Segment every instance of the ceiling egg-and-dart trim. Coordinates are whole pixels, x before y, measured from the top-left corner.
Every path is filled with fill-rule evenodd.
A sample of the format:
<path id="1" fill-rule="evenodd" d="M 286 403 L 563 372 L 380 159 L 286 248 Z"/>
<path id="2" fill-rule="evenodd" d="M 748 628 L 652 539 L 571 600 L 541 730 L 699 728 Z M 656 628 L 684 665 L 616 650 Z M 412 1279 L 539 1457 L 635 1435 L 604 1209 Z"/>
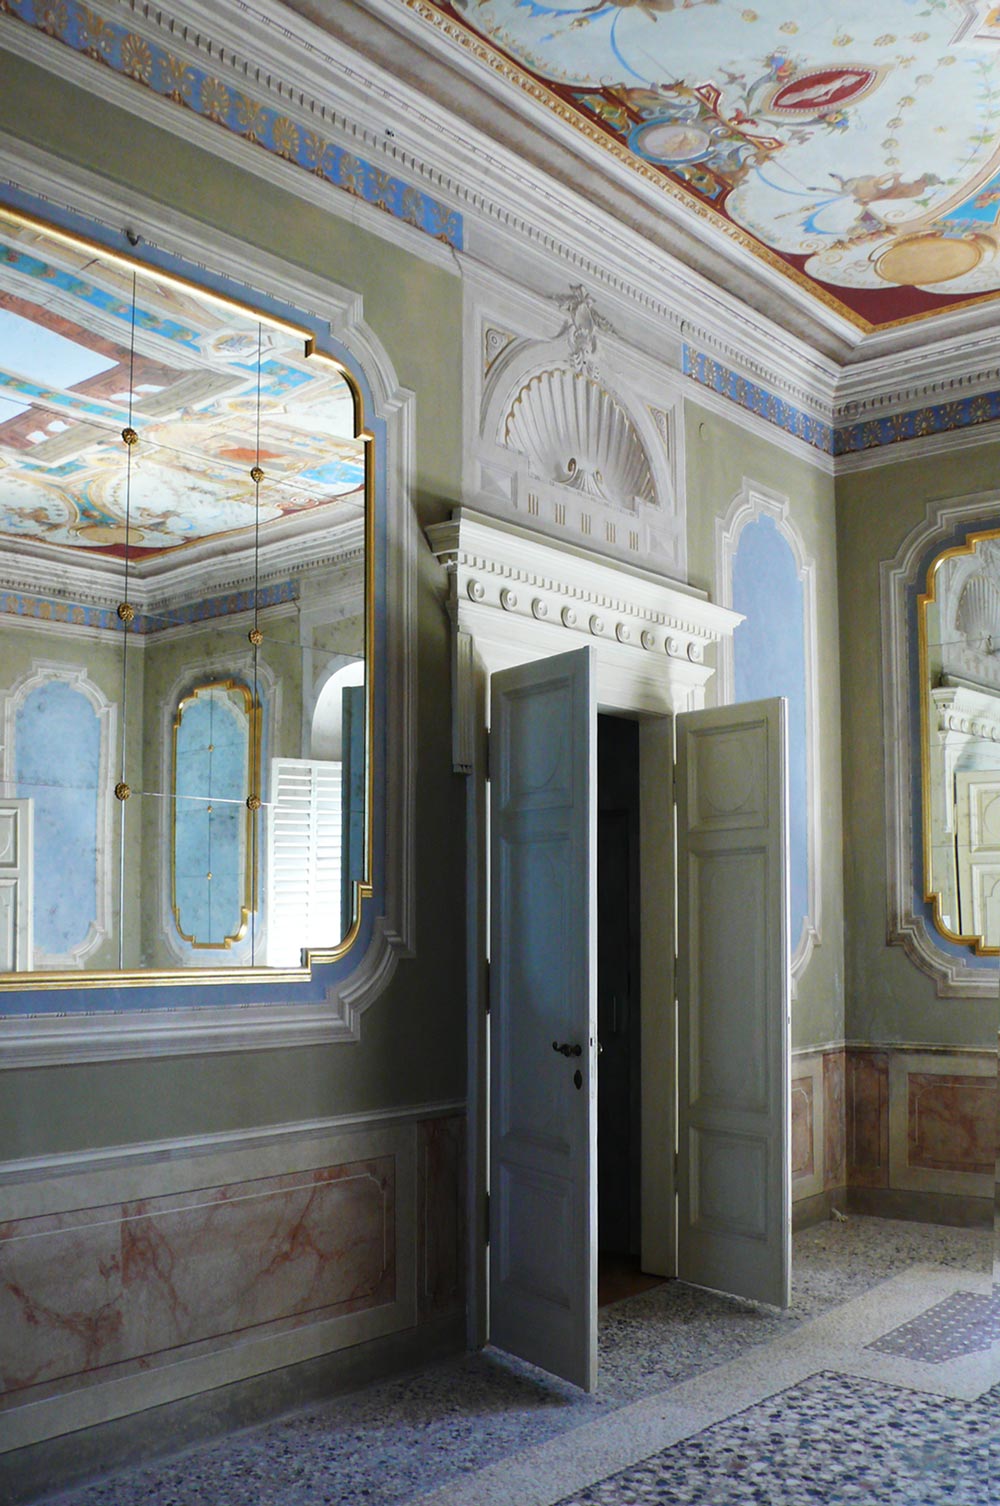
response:
<path id="1" fill-rule="evenodd" d="M 400 0 L 557 116 L 794 281 L 863 330 L 883 329 L 993 297 L 1000 291 L 1000 82 L 996 69 L 1000 12 L 982 0 L 931 0 L 919 9 L 908 0 L 830 5 L 814 0 L 758 0 L 753 8 L 734 0 Z"/>

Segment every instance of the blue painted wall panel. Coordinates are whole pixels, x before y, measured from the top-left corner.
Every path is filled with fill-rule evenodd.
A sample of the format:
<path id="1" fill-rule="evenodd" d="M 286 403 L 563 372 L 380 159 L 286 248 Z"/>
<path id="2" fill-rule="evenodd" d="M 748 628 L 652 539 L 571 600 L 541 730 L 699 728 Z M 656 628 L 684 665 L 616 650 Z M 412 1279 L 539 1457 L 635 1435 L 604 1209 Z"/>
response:
<path id="1" fill-rule="evenodd" d="M 15 729 L 15 775 L 18 797 L 34 799 L 34 941 L 37 949 L 51 956 L 64 954 L 83 943 L 97 914 L 98 783 L 100 766 L 100 728 L 97 714 L 87 697 L 64 681 L 53 681 L 31 691 L 18 710 Z"/>
<path id="2" fill-rule="evenodd" d="M 784 695 L 788 699 L 791 943 L 794 951 L 808 913 L 808 795 L 804 592 L 791 547 L 771 517 L 762 517 L 743 528 L 733 565 L 733 607 L 747 618 L 736 630 L 734 638 L 735 699 L 742 702 Z"/>

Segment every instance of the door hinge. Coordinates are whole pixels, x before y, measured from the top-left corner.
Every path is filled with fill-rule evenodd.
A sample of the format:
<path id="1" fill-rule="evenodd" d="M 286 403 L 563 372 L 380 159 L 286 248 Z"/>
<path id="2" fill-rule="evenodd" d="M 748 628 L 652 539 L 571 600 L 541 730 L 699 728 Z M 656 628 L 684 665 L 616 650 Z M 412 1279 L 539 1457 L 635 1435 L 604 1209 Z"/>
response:
<path id="1" fill-rule="evenodd" d="M 675 1150 L 673 1158 L 673 1183 L 674 1189 L 676 1192 L 679 1176 L 679 1152 Z"/>
<path id="2" fill-rule="evenodd" d="M 486 1191 L 484 1203 L 484 1234 L 486 1246 L 490 1244 L 490 1194 Z"/>

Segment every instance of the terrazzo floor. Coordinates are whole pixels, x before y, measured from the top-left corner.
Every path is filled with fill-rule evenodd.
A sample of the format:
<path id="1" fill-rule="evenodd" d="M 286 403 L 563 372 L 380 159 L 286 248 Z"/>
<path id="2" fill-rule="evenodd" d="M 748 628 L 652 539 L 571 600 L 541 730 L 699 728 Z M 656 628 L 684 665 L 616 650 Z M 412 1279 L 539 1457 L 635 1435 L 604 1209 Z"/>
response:
<path id="1" fill-rule="evenodd" d="M 419 1502 L 421 1506 L 644 1506 L 648 1503 L 699 1503 L 703 1506 L 811 1506 L 818 1502 L 918 1502 L 926 1506 L 973 1506 L 998 1500 L 1000 1475 L 1000 1373 L 996 1346 L 990 1349 L 992 1241 L 985 1232 L 864 1218 L 814 1227 L 794 1237 L 793 1306 L 785 1313 L 671 1282 L 600 1311 L 599 1391 L 589 1397 L 491 1349 L 310 1406 L 206 1445 L 46 1498 L 59 1506 L 390 1506 Z"/>

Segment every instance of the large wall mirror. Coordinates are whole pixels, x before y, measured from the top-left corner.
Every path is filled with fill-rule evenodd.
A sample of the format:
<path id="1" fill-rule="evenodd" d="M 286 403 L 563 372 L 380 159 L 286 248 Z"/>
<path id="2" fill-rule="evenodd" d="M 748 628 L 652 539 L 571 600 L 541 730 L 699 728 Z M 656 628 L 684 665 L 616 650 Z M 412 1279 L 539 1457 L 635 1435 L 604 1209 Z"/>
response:
<path id="1" fill-rule="evenodd" d="M 971 946 L 978 955 L 1000 955 L 1000 530 L 971 533 L 962 544 L 942 550 L 930 563 L 923 592 L 917 599 L 922 746 L 921 767 L 924 846 L 924 887 L 938 930 L 948 941 Z"/>
<path id="2" fill-rule="evenodd" d="M 371 886 L 372 589 L 372 449 L 357 387 L 344 367 L 313 347 L 309 330 L 5 210 L 0 224 L 0 988 L 71 978 L 75 984 L 203 971 L 217 979 L 260 968 L 297 973 L 313 954 L 331 960 L 349 947 Z"/>

